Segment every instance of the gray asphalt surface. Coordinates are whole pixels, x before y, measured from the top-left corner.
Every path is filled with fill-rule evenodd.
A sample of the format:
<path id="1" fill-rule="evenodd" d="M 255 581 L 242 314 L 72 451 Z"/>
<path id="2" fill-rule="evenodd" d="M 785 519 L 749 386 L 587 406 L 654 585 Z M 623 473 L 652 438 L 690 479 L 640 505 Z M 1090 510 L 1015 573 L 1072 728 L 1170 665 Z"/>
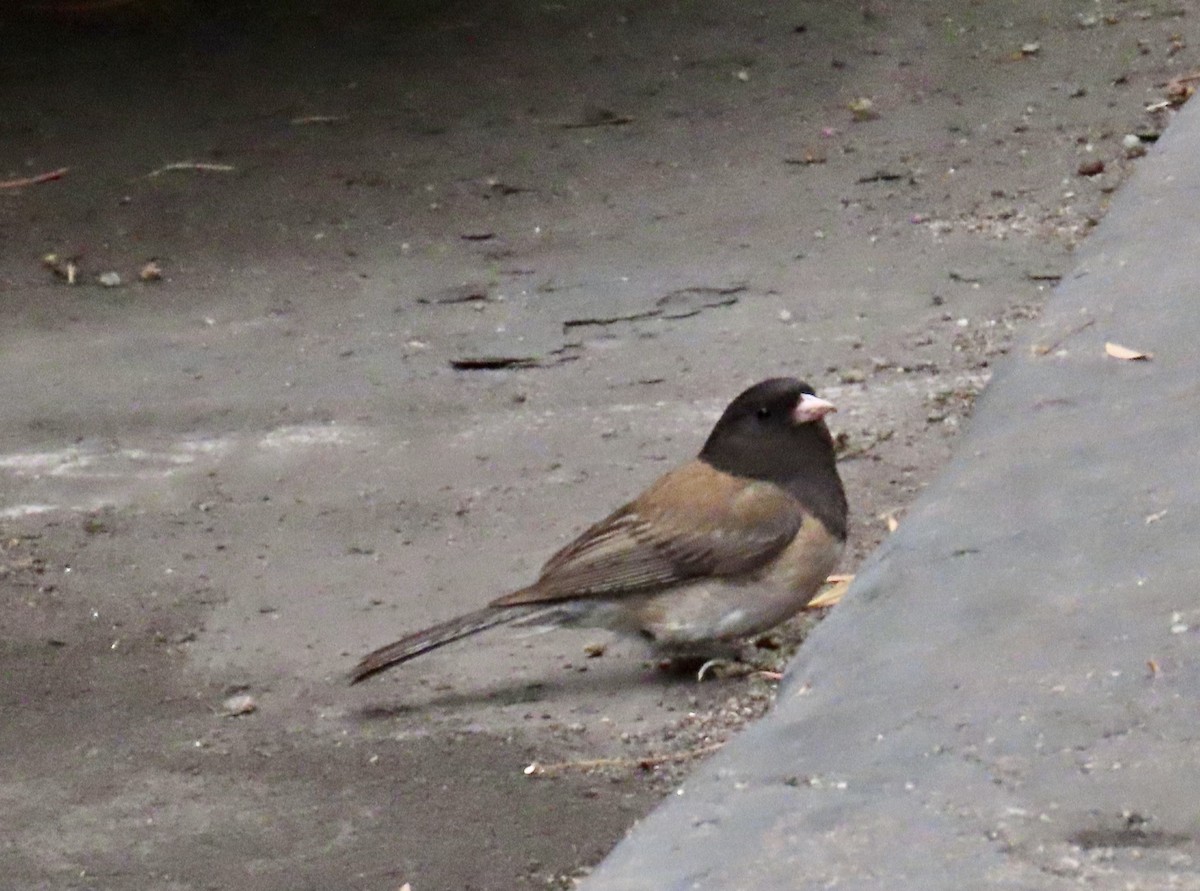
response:
<path id="1" fill-rule="evenodd" d="M 1189 331 L 1151 304 L 1181 297 L 1158 278 L 1193 264 L 1187 214 L 1141 222 L 1150 188 L 1189 159 L 1178 129 L 1150 159 L 1130 157 L 1175 115 L 1159 105 L 1200 65 L 1199 4 L 1035 0 L 746 3 L 312 0 L 308 3 L 32 0 L 0 6 L 0 691 L 0 891 L 326 891 L 536 891 L 570 887 L 669 794 L 677 803 L 647 824 L 660 866 L 651 869 L 633 842 L 594 881 L 719 888 L 819 884 L 937 887 L 924 872 L 964 856 L 946 885 L 1076 883 L 1186 886 L 1192 878 L 1192 763 L 1159 759 L 1157 780 L 1186 805 L 1168 809 L 1125 747 L 1195 719 L 1179 648 L 1194 642 L 1193 592 L 1126 547 L 1112 556 L 1131 595 L 1099 593 L 1038 551 L 1037 506 L 1010 481 L 1013 456 L 1046 458 L 1060 493 L 1064 462 L 1049 446 L 1096 424 L 1095 451 L 1119 446 L 1103 425 L 1116 409 L 1169 398 Z M 843 571 L 856 572 L 900 518 L 889 552 L 808 647 L 803 617 L 772 634 L 764 657 L 804 651 L 779 715 L 673 796 L 705 756 L 769 710 L 779 685 L 762 677 L 694 679 L 660 671 L 634 643 L 591 632 L 486 635 L 350 689 L 345 673 L 365 651 L 527 584 L 552 551 L 698 449 L 726 401 L 756 379 L 798 374 L 832 399 L 853 523 Z M 1178 548 L 1187 511 L 1141 467 L 1139 484 L 1096 463 L 1094 501 L 1135 540 Z M 1089 277 L 1071 282 L 1038 339 L 1069 351 L 1008 372 L 985 402 L 973 442 L 957 448 L 977 394 L 1088 240 Z M 1096 317 L 1112 254 L 1152 240 L 1168 269 L 1129 268 L 1120 318 Z M 959 484 L 1014 495 L 977 525 L 960 519 Z M 1040 775 L 1084 770 L 1107 797 L 1064 794 Z M 1085 399 L 1057 402 L 1086 365 L 1114 379 Z M 1157 352 L 1146 367 L 1102 358 L 1104 337 Z M 957 450 L 965 458 L 915 517 L 906 513 Z M 516 360 L 505 370 L 456 370 L 488 356 Z M 1069 634 L 1039 614 L 1071 608 Z M 1178 398 L 1171 417 L 1186 427 L 1195 408 Z M 1112 641 L 1144 621 L 1149 640 Z M 1118 214 L 1091 240 L 1117 194 Z M 739 750 L 775 765 L 750 769 Z"/>
<path id="2" fill-rule="evenodd" d="M 1200 249 L 1200 105 L 1182 111 L 1079 252 L 1078 263 L 984 394 L 954 461 L 914 507 L 905 523 L 863 567 L 847 599 L 804 645 L 785 682 L 776 712 L 727 747 L 611 854 L 583 886 L 589 891 L 625 889 L 942 888 L 1199 888 L 1200 879 L 1200 725 L 1195 692 L 1200 688 L 1200 551 L 1196 546 L 1200 512 L 1200 314 L 1196 313 Z M 1152 361 L 1122 361 L 1106 355 L 1106 341 L 1153 353 Z"/>

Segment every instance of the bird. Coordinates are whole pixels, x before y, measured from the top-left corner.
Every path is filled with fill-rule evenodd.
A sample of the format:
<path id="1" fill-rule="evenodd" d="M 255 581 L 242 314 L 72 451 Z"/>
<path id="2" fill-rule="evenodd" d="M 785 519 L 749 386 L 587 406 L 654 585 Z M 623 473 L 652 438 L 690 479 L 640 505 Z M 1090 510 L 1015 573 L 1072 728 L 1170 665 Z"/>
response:
<path id="1" fill-rule="evenodd" d="M 848 504 L 837 468 L 834 442 L 824 418 L 837 408 L 800 379 L 781 377 L 764 380 L 743 391 L 727 406 L 696 457 L 658 478 L 643 493 L 593 525 L 547 560 L 535 581 L 476 610 L 406 636 L 364 656 L 349 673 L 351 684 L 465 637 L 506 625 L 602 627 L 640 637 L 666 656 L 730 652 L 742 641 L 767 631 L 798 613 L 815 595 L 841 558 L 847 536 Z"/>

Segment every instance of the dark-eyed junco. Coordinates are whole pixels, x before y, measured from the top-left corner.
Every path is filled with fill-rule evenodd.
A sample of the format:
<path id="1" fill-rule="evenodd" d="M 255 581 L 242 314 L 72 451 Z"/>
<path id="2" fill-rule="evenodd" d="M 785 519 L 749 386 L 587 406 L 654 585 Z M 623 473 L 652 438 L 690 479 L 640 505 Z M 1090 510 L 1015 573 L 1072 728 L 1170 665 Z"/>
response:
<path id="1" fill-rule="evenodd" d="M 644 493 L 587 530 L 548 560 L 535 583 L 495 600 L 486 607 L 407 636 L 365 656 L 351 671 L 351 683 L 461 638 L 504 624 L 597 626 L 640 635 L 661 651 L 697 655 L 724 649 L 740 639 L 763 632 L 793 616 L 809 602 L 838 562 L 846 539 L 848 510 L 843 487 L 836 468 L 833 442 L 823 417 L 835 408 L 802 382 L 788 377 L 762 381 L 740 394 L 724 411 L 697 458 L 657 479 Z"/>

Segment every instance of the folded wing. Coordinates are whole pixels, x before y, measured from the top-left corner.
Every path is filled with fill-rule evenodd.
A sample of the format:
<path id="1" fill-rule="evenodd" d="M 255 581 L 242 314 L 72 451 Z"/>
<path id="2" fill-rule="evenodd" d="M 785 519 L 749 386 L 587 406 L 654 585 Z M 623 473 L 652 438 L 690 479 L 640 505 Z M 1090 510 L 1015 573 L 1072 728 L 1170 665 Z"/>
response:
<path id="1" fill-rule="evenodd" d="M 550 558 L 535 584 L 493 601 L 492 606 L 509 606 L 591 596 L 615 596 L 659 590 L 702 576 L 727 577 L 751 574 L 772 561 L 795 537 L 805 517 L 798 500 L 776 485 L 725 475 L 698 459 L 661 478 L 646 493 L 585 531 L 581 536 Z"/>

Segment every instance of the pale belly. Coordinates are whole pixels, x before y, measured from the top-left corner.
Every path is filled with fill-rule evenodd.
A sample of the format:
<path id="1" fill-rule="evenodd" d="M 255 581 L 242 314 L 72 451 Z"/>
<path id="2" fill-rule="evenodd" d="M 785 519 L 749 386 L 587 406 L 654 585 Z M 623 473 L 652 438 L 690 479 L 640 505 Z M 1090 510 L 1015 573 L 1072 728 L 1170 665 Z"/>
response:
<path id="1" fill-rule="evenodd" d="M 636 631 L 662 649 L 690 649 L 708 642 L 728 642 L 762 633 L 794 616 L 815 596 L 830 573 L 835 569 L 845 544 L 831 536 L 818 523 L 809 523 L 769 571 L 736 580 L 708 580 L 653 594 L 632 597 L 619 605 L 619 615 L 611 613 L 609 625 L 619 630 Z"/>

